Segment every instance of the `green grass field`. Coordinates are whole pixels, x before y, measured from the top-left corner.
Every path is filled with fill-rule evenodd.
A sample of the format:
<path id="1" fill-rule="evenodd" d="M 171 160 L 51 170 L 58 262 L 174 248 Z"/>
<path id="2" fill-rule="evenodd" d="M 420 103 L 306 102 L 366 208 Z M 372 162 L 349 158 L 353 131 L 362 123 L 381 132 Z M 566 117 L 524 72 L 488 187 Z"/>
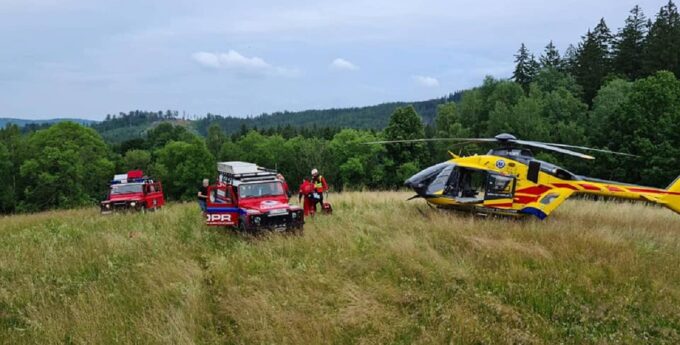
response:
<path id="1" fill-rule="evenodd" d="M 331 196 L 335 215 L 308 220 L 303 237 L 276 235 L 252 238 L 205 226 L 195 204 L 174 204 L 157 213 L 103 216 L 94 208 L 0 218 L 0 342 L 8 344 L 275 344 L 457 344 L 654 343 L 679 344 L 680 336 L 680 216 L 664 209 L 636 204 L 570 201 L 544 222 L 480 218 L 431 210 L 420 201 L 403 201 L 410 193 L 354 193 Z"/>

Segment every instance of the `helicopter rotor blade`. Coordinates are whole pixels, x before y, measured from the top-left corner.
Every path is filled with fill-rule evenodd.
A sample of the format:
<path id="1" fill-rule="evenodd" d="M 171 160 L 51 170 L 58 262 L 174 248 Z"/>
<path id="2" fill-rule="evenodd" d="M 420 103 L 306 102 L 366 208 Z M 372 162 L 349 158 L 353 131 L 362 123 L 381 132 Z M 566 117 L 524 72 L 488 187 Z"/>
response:
<path id="1" fill-rule="evenodd" d="M 412 143 L 425 142 L 448 141 L 458 141 L 474 143 L 477 142 L 496 142 L 497 140 L 493 138 L 427 138 L 423 139 L 419 139 L 397 140 L 392 140 L 378 141 L 366 142 L 362 144 L 382 144 L 403 143 Z"/>
<path id="2" fill-rule="evenodd" d="M 640 157 L 637 155 L 626 153 L 613 151 L 609 150 L 592 148 L 588 147 L 562 144 L 548 143 L 544 143 L 551 146 L 565 148 L 572 148 L 576 149 L 592 151 L 605 153 L 633 157 Z"/>
<path id="3" fill-rule="evenodd" d="M 516 143 L 521 145 L 534 147 L 561 153 L 581 158 L 592 160 L 596 158 L 579 152 L 573 151 L 563 148 L 552 146 L 550 144 L 538 142 L 519 140 L 511 140 L 510 142 Z"/>
<path id="4" fill-rule="evenodd" d="M 570 149 L 584 150 L 633 157 L 638 157 L 638 156 L 626 153 L 580 146 L 561 144 L 557 144 L 533 141 L 519 140 L 510 134 L 502 133 L 493 138 L 427 138 L 417 139 L 395 140 L 389 140 L 366 142 L 362 144 L 382 144 L 405 143 L 434 142 L 457 142 L 454 146 L 478 143 L 498 143 L 504 145 L 515 144 L 533 147 L 552 151 L 577 157 L 590 160 L 595 159 L 594 157 L 583 153 L 571 150 Z"/>

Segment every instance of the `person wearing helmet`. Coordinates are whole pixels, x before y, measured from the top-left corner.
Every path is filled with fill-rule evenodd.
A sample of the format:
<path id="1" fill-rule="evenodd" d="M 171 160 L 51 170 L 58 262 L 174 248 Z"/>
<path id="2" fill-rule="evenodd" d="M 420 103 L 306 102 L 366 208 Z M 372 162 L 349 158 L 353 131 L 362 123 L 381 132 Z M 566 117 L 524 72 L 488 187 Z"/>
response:
<path id="1" fill-rule="evenodd" d="M 313 185 L 314 189 L 313 198 L 313 204 L 314 212 L 316 212 L 316 206 L 320 203 L 323 209 L 323 193 L 328 191 L 328 186 L 326 181 L 324 177 L 320 175 L 316 168 L 311 171 L 312 178 L 311 181 Z"/>

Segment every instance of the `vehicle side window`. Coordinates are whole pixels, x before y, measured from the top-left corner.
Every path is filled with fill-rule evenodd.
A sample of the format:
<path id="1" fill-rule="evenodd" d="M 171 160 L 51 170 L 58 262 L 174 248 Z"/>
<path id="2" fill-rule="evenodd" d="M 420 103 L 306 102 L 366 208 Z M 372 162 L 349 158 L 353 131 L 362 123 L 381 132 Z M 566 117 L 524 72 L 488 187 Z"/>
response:
<path id="1" fill-rule="evenodd" d="M 232 199 L 231 194 L 226 191 L 227 190 L 220 188 L 221 189 L 214 188 L 216 189 L 211 189 L 209 193 L 209 199 L 210 203 L 217 204 L 231 204 L 233 203 Z"/>

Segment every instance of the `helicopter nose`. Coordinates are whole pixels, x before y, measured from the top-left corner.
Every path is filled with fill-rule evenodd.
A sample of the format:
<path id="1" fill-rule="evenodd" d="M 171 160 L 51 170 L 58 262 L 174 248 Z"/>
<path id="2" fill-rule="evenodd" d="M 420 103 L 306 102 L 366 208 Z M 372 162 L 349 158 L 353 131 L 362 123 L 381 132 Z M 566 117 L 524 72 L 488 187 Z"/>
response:
<path id="1" fill-rule="evenodd" d="M 417 194 L 422 195 L 424 191 L 424 186 L 423 184 L 418 182 L 414 182 L 409 179 L 404 182 L 404 186 L 411 189 L 417 193 Z"/>

